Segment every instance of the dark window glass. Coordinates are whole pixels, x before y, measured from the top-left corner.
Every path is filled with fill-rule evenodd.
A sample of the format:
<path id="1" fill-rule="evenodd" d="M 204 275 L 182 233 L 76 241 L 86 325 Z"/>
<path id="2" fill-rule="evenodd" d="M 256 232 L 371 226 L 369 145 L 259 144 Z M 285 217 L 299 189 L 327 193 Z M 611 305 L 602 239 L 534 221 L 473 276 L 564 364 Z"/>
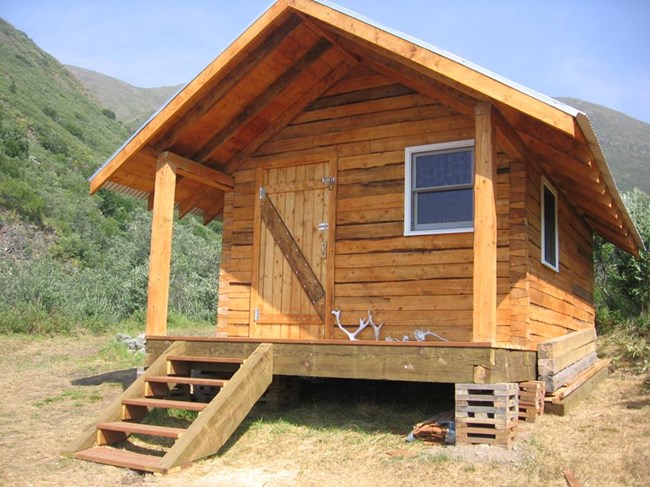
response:
<path id="1" fill-rule="evenodd" d="M 556 224 L 556 198 L 552 191 L 545 186 L 543 186 L 544 190 L 544 214 L 543 212 L 544 223 L 543 227 L 544 231 L 543 240 L 544 238 L 544 261 L 553 267 L 557 267 L 557 247 Z"/>

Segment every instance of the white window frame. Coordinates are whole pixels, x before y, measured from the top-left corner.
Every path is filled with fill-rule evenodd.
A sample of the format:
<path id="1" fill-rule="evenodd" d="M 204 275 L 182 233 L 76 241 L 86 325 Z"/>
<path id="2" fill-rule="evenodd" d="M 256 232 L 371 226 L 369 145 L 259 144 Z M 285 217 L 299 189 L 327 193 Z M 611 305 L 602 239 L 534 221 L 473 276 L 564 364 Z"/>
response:
<path id="1" fill-rule="evenodd" d="M 555 189 L 545 177 L 541 177 L 540 194 L 540 202 L 541 252 L 541 261 L 543 265 L 557 272 L 560 272 L 559 249 L 559 237 L 558 214 L 558 195 Z M 547 224 L 545 216 L 545 190 L 547 190 L 553 195 L 554 203 L 554 223 L 555 251 L 555 264 L 551 263 L 546 260 L 546 237 Z"/>
<path id="2" fill-rule="evenodd" d="M 424 152 L 446 151 L 456 149 L 471 149 L 474 154 L 475 139 L 468 139 L 456 141 L 408 147 L 405 148 L 405 159 L 404 214 L 404 236 L 421 235 L 448 234 L 455 233 L 466 233 L 474 231 L 473 213 L 470 226 L 429 229 L 414 229 L 413 216 L 414 209 L 413 198 L 412 177 L 414 156 Z M 472 159 L 472 191 L 474 191 L 474 181 L 475 161 Z"/>

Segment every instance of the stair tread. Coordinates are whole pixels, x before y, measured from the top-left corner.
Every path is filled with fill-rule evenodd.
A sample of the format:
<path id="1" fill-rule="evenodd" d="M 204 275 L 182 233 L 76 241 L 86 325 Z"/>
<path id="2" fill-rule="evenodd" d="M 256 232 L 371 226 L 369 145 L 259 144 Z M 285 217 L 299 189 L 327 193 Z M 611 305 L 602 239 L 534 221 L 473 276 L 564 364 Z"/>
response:
<path id="1" fill-rule="evenodd" d="M 201 411 L 207 407 L 207 403 L 200 403 L 185 401 L 170 400 L 166 399 L 144 398 L 134 398 L 130 399 L 124 399 L 121 403 L 125 405 L 142 406 L 172 409 L 177 409 L 197 411 Z"/>
<path id="2" fill-rule="evenodd" d="M 182 384 L 201 385 L 217 387 L 221 387 L 229 381 L 222 379 L 218 379 L 195 377 L 167 376 L 151 376 L 146 378 L 146 382 L 169 383 Z"/>
<path id="3" fill-rule="evenodd" d="M 167 356 L 167 361 L 173 361 L 196 362 L 212 363 L 235 364 L 241 364 L 244 362 L 244 358 L 230 357 L 221 357 L 205 356 L 175 355 Z"/>
<path id="4" fill-rule="evenodd" d="M 162 472 L 159 466 L 162 457 L 142 454 L 129 451 L 112 448 L 95 447 L 75 453 L 74 457 L 80 459 L 111 465 L 151 472 Z"/>
<path id="5" fill-rule="evenodd" d="M 169 427 L 121 421 L 123 422 L 115 422 L 99 423 L 97 426 L 98 429 L 103 430 L 118 431 L 122 432 L 140 434 L 178 439 L 186 430 L 182 428 Z"/>

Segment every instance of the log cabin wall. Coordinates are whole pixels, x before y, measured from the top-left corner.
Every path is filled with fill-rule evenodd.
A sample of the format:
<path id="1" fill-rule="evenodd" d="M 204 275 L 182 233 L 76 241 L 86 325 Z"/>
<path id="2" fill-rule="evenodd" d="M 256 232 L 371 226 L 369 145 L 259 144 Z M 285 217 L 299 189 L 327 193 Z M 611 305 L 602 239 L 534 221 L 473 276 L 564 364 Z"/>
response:
<path id="1" fill-rule="evenodd" d="M 355 323 L 371 309 L 376 322 L 385 321 L 382 336 L 402 337 L 418 329 L 430 330 L 454 341 L 472 341 L 472 283 L 473 233 L 414 236 L 404 237 L 404 147 L 474 138 L 474 119 L 461 115 L 433 99 L 415 92 L 365 68 L 355 68 L 287 126 L 261 147 L 252 159 L 235 174 L 235 191 L 225 200 L 224 227 L 218 330 L 233 336 L 249 336 L 250 298 L 252 267 L 256 160 L 279 154 L 289 157 L 312 155 L 324 150 L 336 153 L 338 157 L 334 289 L 333 306 L 341 309 L 343 323 Z M 509 271 L 507 263 L 507 245 L 500 243 L 500 315 L 507 317 L 509 313 L 507 302 Z M 500 236 L 507 235 L 508 174 L 504 172 L 499 178 Z M 373 339 L 372 329 L 366 329 L 358 338 Z M 347 339 L 334 325 L 332 338 Z M 505 340 L 508 335 L 505 324 L 499 336 Z"/>
<path id="2" fill-rule="evenodd" d="M 558 194 L 559 273 L 541 263 L 541 172 L 538 166 L 530 164 L 527 171 L 527 203 L 529 252 L 530 339 L 533 344 L 576 330 L 593 327 L 595 318 L 593 299 L 593 289 L 594 275 L 592 258 L 593 254 L 593 246 L 592 231 L 559 192 Z"/>

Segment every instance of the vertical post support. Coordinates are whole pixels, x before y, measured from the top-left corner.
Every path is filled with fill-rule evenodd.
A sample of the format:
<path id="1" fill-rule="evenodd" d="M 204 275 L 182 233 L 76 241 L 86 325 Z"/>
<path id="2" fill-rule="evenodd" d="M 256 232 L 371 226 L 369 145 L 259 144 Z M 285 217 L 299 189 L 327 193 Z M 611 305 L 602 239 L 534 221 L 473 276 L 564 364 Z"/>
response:
<path id="1" fill-rule="evenodd" d="M 496 205 L 496 143 L 493 107 L 488 103 L 479 103 L 475 109 L 475 166 L 474 189 L 474 235 L 473 294 L 473 340 L 477 341 L 496 342 L 497 315 L 497 222 Z"/>
<path id="2" fill-rule="evenodd" d="M 165 336 L 167 323 L 171 254 L 174 204 L 176 177 L 174 169 L 166 159 L 159 158 L 157 165 L 153 203 L 153 211 L 151 237 L 150 259 L 146 327 L 146 334 L 150 336 Z"/>

